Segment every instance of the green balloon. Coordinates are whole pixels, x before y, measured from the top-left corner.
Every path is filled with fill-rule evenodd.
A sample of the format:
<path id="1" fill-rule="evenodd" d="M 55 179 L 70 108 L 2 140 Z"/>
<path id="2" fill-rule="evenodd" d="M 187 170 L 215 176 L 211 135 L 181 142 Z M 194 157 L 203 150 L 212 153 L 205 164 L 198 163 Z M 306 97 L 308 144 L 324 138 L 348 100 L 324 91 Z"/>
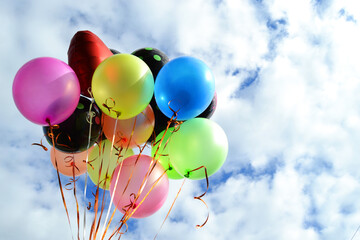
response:
<path id="1" fill-rule="evenodd" d="M 181 179 L 185 177 L 181 175 L 175 170 L 175 169 L 170 162 L 170 158 L 168 152 L 169 147 L 168 145 L 169 143 L 171 140 L 168 141 L 169 138 L 171 139 L 170 137 L 174 128 L 172 127 L 167 130 L 163 140 L 159 149 L 156 153 L 156 151 L 165 132 L 165 130 L 160 133 L 156 136 L 155 142 L 156 144 L 152 147 L 151 152 L 151 156 L 161 164 L 164 168 L 164 169 L 168 169 L 167 174 L 169 179 Z M 166 144 L 167 140 L 168 144 Z"/>
<path id="2" fill-rule="evenodd" d="M 169 154 L 171 157 L 171 162 L 175 169 L 181 174 L 191 179 L 201 179 L 205 178 L 205 171 L 203 168 L 195 171 L 191 171 L 202 166 L 206 167 L 208 176 L 212 175 L 222 166 L 226 159 L 228 151 L 228 142 L 226 134 L 220 126 L 211 120 L 203 118 L 194 118 L 182 123 L 178 131 L 174 132 L 168 145 L 169 149 Z"/>
<path id="3" fill-rule="evenodd" d="M 134 155 L 133 149 L 127 149 L 129 150 L 124 149 L 120 152 L 121 158 L 118 157 L 119 152 L 115 148 L 111 148 L 112 144 L 110 140 L 104 139 L 100 145 L 95 145 L 89 155 L 89 163 L 87 169 L 89 176 L 93 183 L 103 189 L 109 190 L 110 183 L 112 175 L 115 169 L 121 161 L 130 156 Z M 100 172 L 100 165 L 101 167 L 101 175 Z"/>

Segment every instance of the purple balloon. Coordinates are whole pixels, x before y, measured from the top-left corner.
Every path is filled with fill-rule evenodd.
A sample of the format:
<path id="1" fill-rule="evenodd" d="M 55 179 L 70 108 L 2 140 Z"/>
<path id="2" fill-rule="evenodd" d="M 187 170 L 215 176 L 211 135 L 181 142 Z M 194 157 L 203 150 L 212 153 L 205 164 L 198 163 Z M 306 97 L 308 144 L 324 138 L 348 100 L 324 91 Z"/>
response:
<path id="1" fill-rule="evenodd" d="M 48 57 L 40 57 L 32 60 L 23 65 L 16 74 L 13 84 L 13 96 L 16 106 L 23 115 L 25 117 L 32 122 L 41 125 L 49 125 L 50 122 L 53 125 L 60 123 L 67 119 L 74 111 L 78 104 L 80 96 L 80 87 L 78 79 L 72 68 L 65 63 L 57 59 Z"/>

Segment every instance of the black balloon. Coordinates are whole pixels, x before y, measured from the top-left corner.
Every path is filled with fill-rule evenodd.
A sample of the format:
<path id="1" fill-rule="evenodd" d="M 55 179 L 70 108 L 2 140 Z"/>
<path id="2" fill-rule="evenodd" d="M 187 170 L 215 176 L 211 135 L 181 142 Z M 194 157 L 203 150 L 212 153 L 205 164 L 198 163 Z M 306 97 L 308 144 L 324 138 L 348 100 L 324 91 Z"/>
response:
<path id="1" fill-rule="evenodd" d="M 53 133 L 55 145 L 55 148 L 61 151 L 68 152 L 81 152 L 86 150 L 88 146 L 88 142 L 91 115 L 92 115 L 91 128 L 90 144 L 89 145 L 91 147 L 99 137 L 101 133 L 101 112 L 94 102 L 89 115 L 89 111 L 91 103 L 90 99 L 84 96 L 80 96 L 80 99 L 77 107 L 73 113 L 68 119 L 61 123 L 57 126 L 53 128 Z M 45 136 L 50 145 L 53 145 L 50 128 L 51 127 L 47 126 L 42 128 Z"/>
<path id="2" fill-rule="evenodd" d="M 156 77 L 161 68 L 169 61 L 169 59 L 164 53 L 159 50 L 155 48 L 142 48 L 133 52 L 132 55 L 134 55 L 138 57 L 144 61 L 147 64 L 151 71 L 156 82 Z"/>
<path id="3" fill-rule="evenodd" d="M 214 96 L 211 102 L 207 108 L 199 115 L 196 117 L 201 118 L 205 118 L 210 119 L 214 113 L 216 109 L 217 103 L 217 96 L 216 91 L 214 95 Z"/>
<path id="4" fill-rule="evenodd" d="M 156 81 L 156 77 L 163 66 L 168 62 L 169 62 L 169 58 L 165 54 L 159 50 L 155 48 L 142 48 L 133 52 L 132 54 L 138 57 L 144 61 L 148 66 L 152 73 L 154 77 L 154 81 Z M 150 137 L 149 142 L 155 139 L 155 137 L 165 129 L 166 129 L 168 122 L 170 119 L 163 114 L 158 107 L 155 100 L 154 95 L 150 102 L 150 104 L 154 112 L 155 120 L 154 131 L 152 137 Z"/>
<path id="5" fill-rule="evenodd" d="M 116 54 L 120 54 L 122 52 L 116 51 L 118 50 L 112 49 L 110 47 L 110 51 L 115 55 Z"/>

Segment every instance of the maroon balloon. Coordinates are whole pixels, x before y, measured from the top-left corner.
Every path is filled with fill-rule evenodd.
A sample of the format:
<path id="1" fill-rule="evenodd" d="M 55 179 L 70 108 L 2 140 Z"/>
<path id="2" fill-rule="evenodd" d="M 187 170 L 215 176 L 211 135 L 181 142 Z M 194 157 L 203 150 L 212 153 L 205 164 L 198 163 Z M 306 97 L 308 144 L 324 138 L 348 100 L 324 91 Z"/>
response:
<path id="1" fill-rule="evenodd" d="M 70 43 L 68 51 L 68 61 L 69 65 L 75 72 L 79 80 L 81 93 L 86 96 L 90 97 L 88 90 L 91 86 L 92 77 L 95 70 L 100 63 L 108 57 L 113 55 L 109 48 L 105 45 L 101 39 L 93 33 L 89 31 L 78 31 L 73 37 Z"/>
<path id="2" fill-rule="evenodd" d="M 214 96 L 211 102 L 207 108 L 199 115 L 196 117 L 201 118 L 205 118 L 210 119 L 214 113 L 216 109 L 217 103 L 217 96 L 216 91 L 214 95 Z"/>

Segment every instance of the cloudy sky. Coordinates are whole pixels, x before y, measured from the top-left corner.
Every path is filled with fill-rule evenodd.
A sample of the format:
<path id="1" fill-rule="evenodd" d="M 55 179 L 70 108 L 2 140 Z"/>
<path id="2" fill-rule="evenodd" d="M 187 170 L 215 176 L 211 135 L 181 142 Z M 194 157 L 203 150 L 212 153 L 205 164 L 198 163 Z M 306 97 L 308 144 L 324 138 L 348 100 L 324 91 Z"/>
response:
<path id="1" fill-rule="evenodd" d="M 360 239 L 360 232 L 356 233 L 360 220 L 360 99 L 360 69 L 359 65 L 360 47 L 360 4 L 355 0 L 188 0 L 178 1 L 158 0 L 126 1 L 122 0 L 102 1 L 48 1 L 44 0 L 20 1 L 0 0 L 0 84 L 1 121 L 0 128 L 0 239 L 71 239 L 71 233 L 58 188 L 56 174 L 49 160 L 49 153 L 30 143 L 41 141 L 42 128 L 26 120 L 16 108 L 12 98 L 12 83 L 17 70 L 25 63 L 34 58 L 44 56 L 54 57 L 67 62 L 67 52 L 71 38 L 78 30 L 89 30 L 95 33 L 111 48 L 127 53 L 143 47 L 156 47 L 172 58 L 187 55 L 203 59 L 215 74 L 218 105 L 213 118 L 225 131 L 229 140 L 229 155 L 222 169 L 210 178 L 210 190 L 204 199 L 209 207 L 210 217 L 208 222 L 201 230 L 194 227 L 203 222 L 207 214 L 206 207 L 192 198 L 204 190 L 206 184 L 202 181 L 187 181 L 169 218 L 156 239 L 211 239 L 281 240 L 296 239 L 319 240 Z M 171 181 L 168 200 L 161 210 L 149 218 L 130 221 L 129 232 L 121 239 L 153 239 L 159 228 L 182 182 Z M 76 229 L 74 201 L 67 193 L 70 214 L 74 233 Z"/>

